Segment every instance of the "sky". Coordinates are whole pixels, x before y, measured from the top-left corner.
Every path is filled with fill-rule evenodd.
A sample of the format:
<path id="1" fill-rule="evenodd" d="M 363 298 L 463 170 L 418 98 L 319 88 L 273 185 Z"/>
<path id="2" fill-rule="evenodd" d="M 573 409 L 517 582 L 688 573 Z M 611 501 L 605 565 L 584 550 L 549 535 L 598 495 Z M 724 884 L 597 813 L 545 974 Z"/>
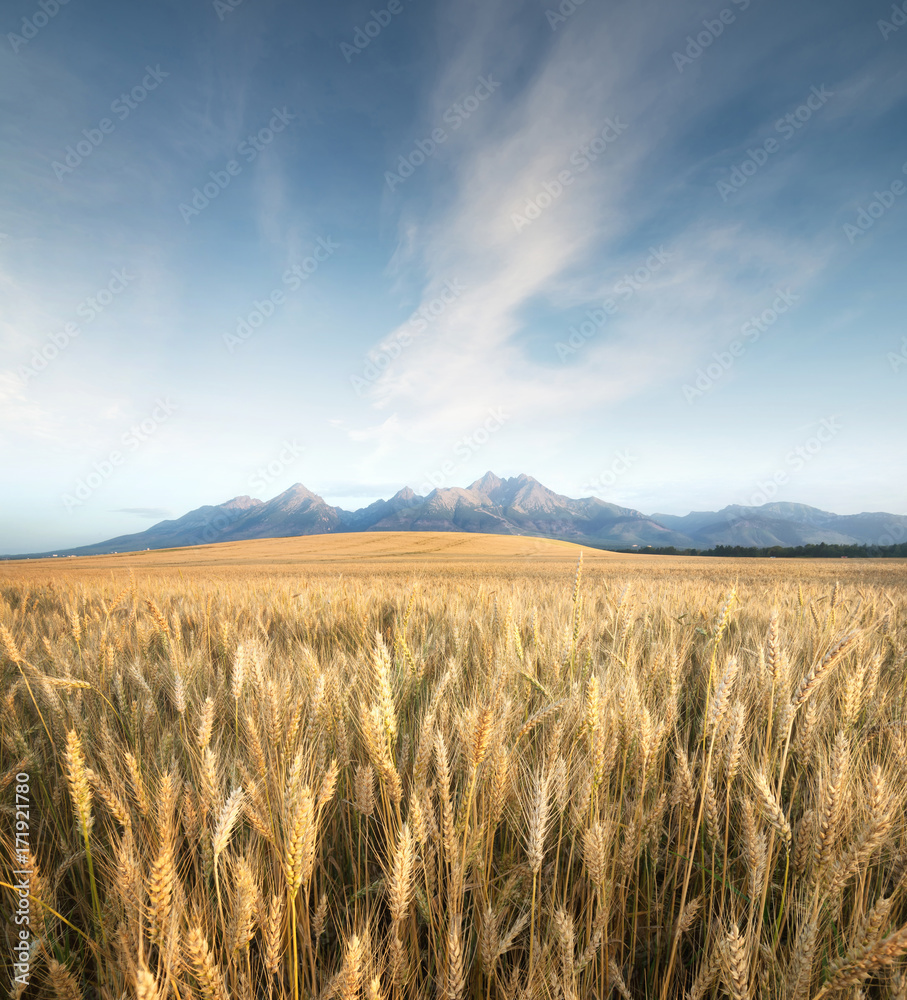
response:
<path id="1" fill-rule="evenodd" d="M 907 15 L 888 0 L 673 0 L 497 0 L 336 2 L 313 6 L 269 0 L 66 0 L 9 0 L 0 20 L 0 553 L 45 551 L 98 541 L 243 494 L 268 499 L 299 481 L 336 505 L 355 509 L 404 487 L 464 486 L 490 469 L 502 477 L 526 473 L 567 496 L 594 496 L 653 514 L 789 499 L 839 513 L 907 512 L 907 336 L 904 265 L 907 248 Z"/>

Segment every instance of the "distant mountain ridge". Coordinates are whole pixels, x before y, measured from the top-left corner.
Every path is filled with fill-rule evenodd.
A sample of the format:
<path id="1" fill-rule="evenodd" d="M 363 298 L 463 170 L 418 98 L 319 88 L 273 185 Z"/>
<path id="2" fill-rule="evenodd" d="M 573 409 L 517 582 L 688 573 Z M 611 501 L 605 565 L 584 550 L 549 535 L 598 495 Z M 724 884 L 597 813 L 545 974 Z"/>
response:
<path id="1" fill-rule="evenodd" d="M 69 550 L 58 550 L 57 555 L 90 555 L 189 546 L 218 542 L 358 531 L 458 531 L 557 538 L 610 548 L 648 547 L 711 548 L 719 544 L 761 547 L 819 544 L 887 545 L 907 540 L 907 516 L 879 512 L 842 516 L 798 503 L 774 502 L 758 507 L 731 505 L 720 511 L 694 511 L 686 515 L 646 514 L 592 497 L 575 499 L 556 493 L 526 474 L 502 479 L 490 471 L 467 487 L 439 488 L 422 497 L 407 486 L 390 498 L 352 512 L 328 505 L 324 499 L 298 483 L 266 502 L 243 495 L 219 505 L 202 506 L 174 520 L 164 520 L 144 531 Z"/>

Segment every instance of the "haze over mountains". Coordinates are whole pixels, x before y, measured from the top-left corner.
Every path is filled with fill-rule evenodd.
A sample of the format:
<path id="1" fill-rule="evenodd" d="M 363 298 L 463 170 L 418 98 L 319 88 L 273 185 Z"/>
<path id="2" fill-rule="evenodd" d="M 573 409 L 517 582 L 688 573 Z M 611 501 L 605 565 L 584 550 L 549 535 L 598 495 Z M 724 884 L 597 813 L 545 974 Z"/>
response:
<path id="1" fill-rule="evenodd" d="M 200 507 L 177 519 L 161 521 L 147 530 L 56 553 L 60 555 L 86 555 L 188 546 L 238 540 L 363 531 L 460 531 L 558 538 L 611 548 L 675 546 L 679 548 L 710 548 L 716 545 L 791 546 L 814 543 L 884 545 L 907 540 L 907 516 L 882 513 L 838 515 L 797 503 L 776 502 L 757 507 L 731 505 L 718 512 L 692 512 L 686 515 L 646 514 L 592 497 L 573 499 L 556 493 L 526 474 L 502 480 L 490 471 L 469 486 L 436 489 L 422 497 L 406 487 L 390 498 L 351 512 L 327 504 L 324 499 L 298 483 L 267 502 L 244 495 L 221 504 Z"/>

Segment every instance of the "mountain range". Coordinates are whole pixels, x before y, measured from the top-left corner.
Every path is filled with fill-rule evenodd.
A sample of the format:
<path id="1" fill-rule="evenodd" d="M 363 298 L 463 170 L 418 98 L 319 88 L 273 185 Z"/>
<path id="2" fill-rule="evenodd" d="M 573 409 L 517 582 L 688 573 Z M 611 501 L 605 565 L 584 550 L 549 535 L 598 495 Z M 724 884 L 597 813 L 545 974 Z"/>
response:
<path id="1" fill-rule="evenodd" d="M 161 521 L 147 530 L 56 553 L 60 555 L 88 555 L 189 546 L 218 542 L 358 531 L 454 531 L 551 537 L 616 549 L 643 547 L 711 548 L 716 545 L 793 546 L 813 543 L 883 545 L 907 540 L 907 516 L 882 513 L 839 515 L 798 503 L 774 502 L 757 507 L 732 505 L 717 511 L 692 512 L 686 515 L 646 514 L 592 497 L 573 499 L 554 492 L 526 474 L 502 480 L 490 471 L 466 488 L 439 488 L 422 497 L 406 487 L 390 498 L 351 512 L 332 505 L 299 483 L 268 501 L 242 496 L 218 505 L 200 507 L 177 519 Z"/>

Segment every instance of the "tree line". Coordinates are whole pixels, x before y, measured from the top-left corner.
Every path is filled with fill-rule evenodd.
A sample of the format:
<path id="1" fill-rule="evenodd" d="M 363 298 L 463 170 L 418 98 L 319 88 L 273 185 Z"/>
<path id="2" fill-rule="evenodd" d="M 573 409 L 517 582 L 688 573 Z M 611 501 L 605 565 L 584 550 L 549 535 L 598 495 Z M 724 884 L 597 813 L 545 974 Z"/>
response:
<path id="1" fill-rule="evenodd" d="M 690 556 L 804 558 L 907 558 L 907 543 L 884 545 L 829 544 L 823 542 L 789 547 L 779 546 L 762 547 L 735 545 L 717 545 L 709 549 L 679 548 L 672 546 L 623 549 L 618 551 L 625 554 L 675 555 Z"/>

